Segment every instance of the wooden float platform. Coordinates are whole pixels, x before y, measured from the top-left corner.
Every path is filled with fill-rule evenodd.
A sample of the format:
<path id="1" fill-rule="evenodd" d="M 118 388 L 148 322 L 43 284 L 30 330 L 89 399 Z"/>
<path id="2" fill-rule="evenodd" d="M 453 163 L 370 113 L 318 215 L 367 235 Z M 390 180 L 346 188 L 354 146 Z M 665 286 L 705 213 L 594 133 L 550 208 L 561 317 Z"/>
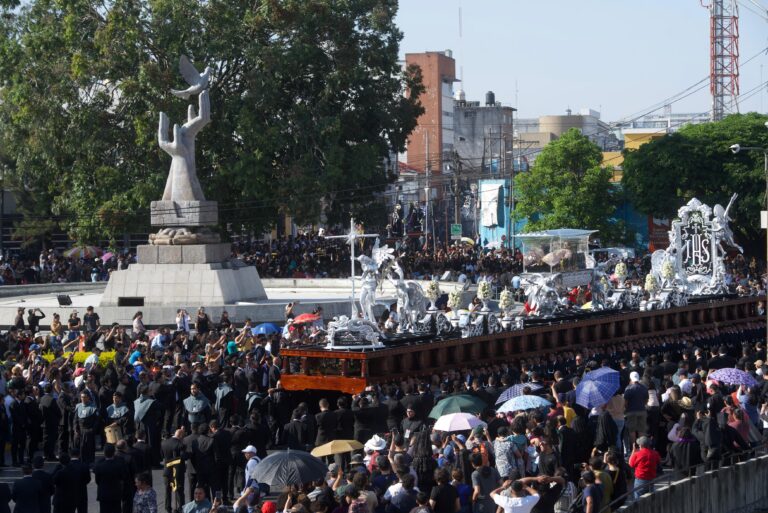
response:
<path id="1" fill-rule="evenodd" d="M 567 319 L 553 319 L 544 324 L 538 319 L 536 325 L 520 330 L 469 338 L 435 339 L 385 347 L 374 350 L 327 350 L 320 346 L 282 349 L 282 385 L 289 390 L 326 390 L 354 394 L 362 392 L 369 385 L 397 380 L 411 376 L 423 376 L 461 367 L 489 364 L 563 351 L 572 351 L 599 345 L 626 342 L 651 336 L 667 336 L 690 331 L 711 329 L 720 326 L 762 321 L 766 319 L 757 314 L 757 303 L 765 297 L 726 298 L 695 302 L 683 307 L 650 311 L 626 311 L 607 313 L 579 320 Z"/>

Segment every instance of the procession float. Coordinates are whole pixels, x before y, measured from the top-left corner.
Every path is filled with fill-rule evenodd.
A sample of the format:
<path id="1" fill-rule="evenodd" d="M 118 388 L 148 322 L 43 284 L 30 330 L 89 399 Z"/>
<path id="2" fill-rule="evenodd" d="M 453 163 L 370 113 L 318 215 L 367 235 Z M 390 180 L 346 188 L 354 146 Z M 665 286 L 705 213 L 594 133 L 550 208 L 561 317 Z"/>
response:
<path id="1" fill-rule="evenodd" d="M 724 259 L 728 250 L 741 251 L 731 233 L 729 213 L 736 199 L 735 194 L 726 207 L 715 205 L 714 209 L 694 198 L 681 207 L 669 233 L 669 247 L 651 254 L 651 266 L 643 287 L 627 283 L 628 271 L 623 261 L 611 258 L 599 264 L 589 257 L 587 241 L 593 230 L 560 230 L 533 233 L 524 243 L 525 272 L 521 275 L 526 299 L 524 308 L 513 314 L 515 302 L 509 290 L 503 290 L 493 302 L 490 282 L 480 281 L 475 295 L 481 304 L 469 313 L 461 308 L 466 304 L 466 291 L 452 289 L 442 310 L 437 301 L 443 294 L 440 281 L 420 282 L 404 280 L 404 272 L 392 249 L 375 243 L 370 255 L 354 256 L 355 240 L 376 235 L 356 233 L 353 226 L 345 238 L 352 247 L 352 284 L 362 283 L 349 315 L 331 320 L 325 345 L 283 349 L 283 384 L 289 389 L 314 389 L 356 393 L 368 385 L 414 375 L 427 375 L 470 363 L 478 365 L 613 342 L 627 342 L 638 338 L 761 320 L 757 310 L 758 297 L 738 297 L 728 294 Z M 377 287 L 386 278 L 396 289 L 397 329 L 391 332 L 381 330 L 374 314 Z M 584 287 L 590 294 L 589 308 L 574 308 L 567 297 L 574 287 Z M 361 264 L 362 276 L 355 278 L 354 261 Z"/>

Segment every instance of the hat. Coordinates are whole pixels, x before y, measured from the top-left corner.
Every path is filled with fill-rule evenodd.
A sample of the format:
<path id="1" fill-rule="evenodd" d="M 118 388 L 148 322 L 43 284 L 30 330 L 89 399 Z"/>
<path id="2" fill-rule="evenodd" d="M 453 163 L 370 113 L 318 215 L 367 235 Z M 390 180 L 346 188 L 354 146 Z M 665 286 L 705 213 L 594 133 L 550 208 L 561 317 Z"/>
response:
<path id="1" fill-rule="evenodd" d="M 328 472 L 333 475 L 335 475 L 338 471 L 339 465 L 336 463 L 332 463 L 328 465 Z"/>
<path id="2" fill-rule="evenodd" d="M 635 371 L 631 372 L 629 378 L 631 383 L 632 382 L 639 382 L 640 380 L 640 376 L 638 372 L 633 372 Z"/>
<path id="3" fill-rule="evenodd" d="M 256 448 L 252 445 L 248 445 L 248 446 L 240 452 L 245 453 L 250 453 L 257 454 L 258 452 Z"/>
<path id="4" fill-rule="evenodd" d="M 374 434 L 372 438 L 368 440 L 365 444 L 365 449 L 370 449 L 373 451 L 379 451 L 385 449 L 387 444 L 386 440 L 382 438 L 378 435 Z"/>
<path id="5" fill-rule="evenodd" d="M 463 443 L 466 443 L 466 436 L 462 434 L 458 434 L 456 437 L 457 439 Z"/>
<path id="6" fill-rule="evenodd" d="M 361 464 L 363 463 L 363 459 L 362 455 L 358 454 L 354 454 L 351 456 L 351 460 L 350 460 L 352 463 Z"/>
<path id="7" fill-rule="evenodd" d="M 764 361 L 762 360 L 758 360 L 754 362 L 755 369 L 756 368 L 760 368 L 764 365 Z"/>

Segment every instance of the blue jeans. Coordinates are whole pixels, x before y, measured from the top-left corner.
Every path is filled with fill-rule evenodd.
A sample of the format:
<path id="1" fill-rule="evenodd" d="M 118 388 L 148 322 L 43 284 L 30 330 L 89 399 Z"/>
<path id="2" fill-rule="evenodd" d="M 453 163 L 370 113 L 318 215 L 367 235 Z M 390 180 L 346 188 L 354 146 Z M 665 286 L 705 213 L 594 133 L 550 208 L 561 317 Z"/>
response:
<path id="1" fill-rule="evenodd" d="M 645 480 L 636 478 L 634 481 L 634 486 L 633 495 L 636 500 L 640 498 L 644 493 L 653 493 L 653 486 L 650 480 Z"/>

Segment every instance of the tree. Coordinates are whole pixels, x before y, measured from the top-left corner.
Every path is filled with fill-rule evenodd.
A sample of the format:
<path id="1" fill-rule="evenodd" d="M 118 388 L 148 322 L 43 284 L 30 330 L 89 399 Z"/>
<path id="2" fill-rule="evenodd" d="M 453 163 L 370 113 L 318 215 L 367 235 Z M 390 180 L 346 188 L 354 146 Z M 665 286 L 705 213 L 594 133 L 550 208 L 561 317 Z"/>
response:
<path id="1" fill-rule="evenodd" d="M 620 241 L 624 239 L 623 222 L 612 219 L 616 209 L 621 191 L 611 184 L 612 168 L 601 166 L 602 156 L 600 149 L 577 129 L 570 129 L 558 139 L 548 144 L 537 158 L 529 173 L 519 174 L 516 180 L 517 195 L 515 217 L 528 219 L 524 231 L 532 231 L 562 228 L 598 229 L 602 241 Z"/>
<path id="2" fill-rule="evenodd" d="M 754 113 L 731 115 L 718 122 L 686 126 L 677 132 L 647 143 L 632 151 L 625 151 L 622 182 L 635 207 L 642 213 L 659 217 L 675 218 L 678 209 L 694 197 L 712 206 L 717 203 L 726 204 L 734 192 L 740 195 L 730 216 L 734 221 L 732 226 L 741 244 L 752 249 L 760 238 L 759 212 L 765 205 L 765 177 L 763 173 L 763 155 L 759 152 L 744 152 L 734 155 L 728 148 L 733 145 L 768 147 L 768 131 L 764 125 L 768 117 Z"/>
<path id="3" fill-rule="evenodd" d="M 34 0 L 20 11 L 4 8 L 6 33 L 0 49 L 0 74 L 5 80 L 0 96 L 0 137 L 13 161 L 16 180 L 34 184 L 34 194 L 49 197 L 56 220 L 75 239 L 83 243 L 148 229 L 149 203 L 160 197 L 170 163 L 155 141 L 160 110 L 176 120 L 184 118 L 187 104 L 171 96 L 169 90 L 183 84 L 176 68 L 180 54 L 187 54 L 200 69 L 209 64 L 214 70 L 211 91 L 212 124 L 197 139 L 198 172 L 206 197 L 220 201 L 220 223 L 261 231 L 271 227 L 282 213 L 292 215 L 299 222 L 316 221 L 322 212 L 331 222 L 365 209 L 389 180 L 384 168 L 389 154 L 402 150 L 422 110 L 418 98 L 423 89 L 417 69 L 402 70 L 397 60 L 401 33 L 394 24 L 396 0 L 259 0 L 252 2 L 177 0 Z"/>

